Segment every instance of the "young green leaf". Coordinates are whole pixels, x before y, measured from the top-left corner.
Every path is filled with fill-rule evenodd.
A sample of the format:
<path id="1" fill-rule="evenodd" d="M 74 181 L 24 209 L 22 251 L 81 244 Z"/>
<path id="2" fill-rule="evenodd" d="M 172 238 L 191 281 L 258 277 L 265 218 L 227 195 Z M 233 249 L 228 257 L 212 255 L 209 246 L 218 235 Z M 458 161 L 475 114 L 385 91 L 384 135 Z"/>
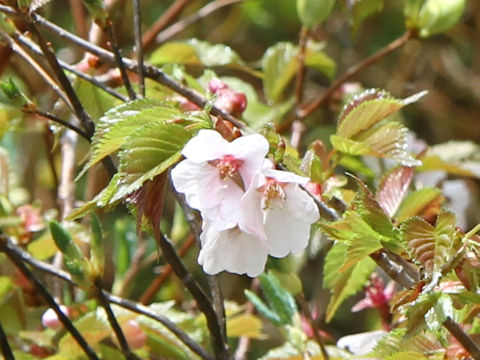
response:
<path id="1" fill-rule="evenodd" d="M 347 256 L 347 245 L 337 241 L 333 246 L 328 253 L 325 260 L 324 271 L 324 287 L 328 288 L 331 292 L 331 298 L 327 307 L 326 314 L 326 322 L 330 321 L 341 304 L 345 299 L 361 290 L 371 273 L 376 268 L 376 263 L 368 257 L 364 258 L 342 273 L 338 271 Z"/>
<path id="2" fill-rule="evenodd" d="M 282 320 L 280 318 L 278 314 L 277 314 L 268 307 L 257 295 L 251 291 L 245 289 L 244 293 L 247 298 L 255 307 L 259 313 L 263 315 L 263 316 L 274 324 L 276 325 L 280 325 L 282 324 Z"/>
<path id="3" fill-rule="evenodd" d="M 93 270 L 96 276 L 101 276 L 103 275 L 105 259 L 104 253 L 103 234 L 102 227 L 98 215 L 94 212 L 90 213 L 91 237 L 90 245 L 91 255 L 91 261 Z"/>
<path id="4" fill-rule="evenodd" d="M 351 21 L 354 34 L 358 29 L 363 21 L 370 16 L 376 13 L 381 11 L 383 8 L 383 0 L 358 0 L 354 1 L 349 1 L 349 11 L 351 15 Z"/>
<path id="5" fill-rule="evenodd" d="M 408 218 L 414 216 L 421 215 L 427 208 L 433 204 L 443 202 L 443 198 L 440 189 L 427 187 L 410 193 L 403 201 L 395 217 L 398 222 L 402 222 Z"/>
<path id="6" fill-rule="evenodd" d="M 96 122 L 103 115 L 109 110 L 118 104 L 118 99 L 107 93 L 92 83 L 78 77 L 77 77 L 74 84 L 74 88 L 78 97 L 86 111 L 92 118 Z"/>
<path id="7" fill-rule="evenodd" d="M 282 322 L 282 324 L 291 324 L 294 314 L 298 311 L 293 296 L 281 286 L 279 281 L 273 273 L 265 273 L 259 276 L 262 287 L 263 293 L 273 311 L 278 315 Z"/>
<path id="8" fill-rule="evenodd" d="M 297 12 L 299 17 L 301 21 L 304 26 L 311 27 L 319 24 L 323 22 L 331 13 L 333 9 L 335 4 L 335 0 L 297 0 Z"/>
<path id="9" fill-rule="evenodd" d="M 444 32 L 455 25 L 463 14 L 465 8 L 466 0 L 426 0 L 418 15 L 418 23 L 419 35 L 422 37 L 427 37 Z"/>
<path id="10" fill-rule="evenodd" d="M 59 223 L 55 221 L 51 221 L 49 224 L 49 228 L 56 245 L 66 258 L 73 260 L 79 261 L 83 259 L 83 255 L 77 245 L 75 244 L 73 239 L 69 232 Z"/>

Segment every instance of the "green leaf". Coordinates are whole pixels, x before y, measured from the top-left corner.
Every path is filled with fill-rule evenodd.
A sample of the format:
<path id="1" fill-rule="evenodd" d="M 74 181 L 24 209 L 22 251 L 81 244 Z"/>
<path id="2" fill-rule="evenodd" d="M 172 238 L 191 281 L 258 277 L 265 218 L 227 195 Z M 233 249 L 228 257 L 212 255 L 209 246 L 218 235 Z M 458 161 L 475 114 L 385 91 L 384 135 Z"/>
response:
<path id="1" fill-rule="evenodd" d="M 74 88 L 80 101 L 87 112 L 92 118 L 95 122 L 104 114 L 110 109 L 114 107 L 118 103 L 118 99 L 107 93 L 98 87 L 91 83 L 81 78 L 77 77 L 75 80 Z"/>
<path id="2" fill-rule="evenodd" d="M 383 8 L 383 0 L 357 0 L 352 2 L 351 1 L 350 9 L 351 17 L 351 21 L 354 33 L 357 31 L 363 21 L 368 17 L 376 13 L 381 11 Z"/>
<path id="3" fill-rule="evenodd" d="M 333 134 L 330 137 L 330 141 L 333 147 L 340 152 L 347 154 L 356 156 L 361 155 L 367 155 L 372 153 L 372 149 L 368 146 L 360 142 L 343 137 Z"/>
<path id="4" fill-rule="evenodd" d="M 56 245 L 66 258 L 79 261 L 83 259 L 83 255 L 78 247 L 74 242 L 69 232 L 59 223 L 55 221 L 51 221 L 49 224 L 49 228 Z"/>
<path id="5" fill-rule="evenodd" d="M 241 314 L 231 318 L 227 318 L 227 333 L 229 337 L 238 337 L 245 336 L 256 339 L 261 339 L 263 336 L 261 332 L 262 327 L 262 323 L 260 319 L 256 316 L 251 314 Z"/>
<path id="6" fill-rule="evenodd" d="M 307 47 L 305 55 L 305 66 L 314 69 L 327 76 L 330 81 L 335 74 L 337 66 L 334 60 L 324 53 L 323 49 L 324 47 L 323 43 L 318 43 L 311 41 L 307 42 Z"/>
<path id="7" fill-rule="evenodd" d="M 294 315 L 297 311 L 295 300 L 292 295 L 281 286 L 277 277 L 272 273 L 264 274 L 266 273 L 260 275 L 259 279 L 262 287 L 263 293 L 273 311 L 278 315 L 283 324 L 291 324 Z"/>
<path id="8" fill-rule="evenodd" d="M 274 312 L 253 292 L 248 290 L 244 290 L 245 295 L 250 302 L 254 305 L 258 312 L 271 322 L 276 325 L 280 325 L 282 324 L 282 320 L 280 319 L 279 315 Z"/>
<path id="9" fill-rule="evenodd" d="M 374 252 L 382 248 L 382 244 L 378 240 L 371 237 L 362 237 L 358 236 L 349 243 L 347 251 L 345 260 L 342 266 L 337 270 L 340 272 L 344 272 Z"/>
<path id="10" fill-rule="evenodd" d="M 401 228 L 406 244 L 412 258 L 419 263 L 424 265 L 427 270 L 432 271 L 433 267 L 435 243 L 435 228 L 429 223 L 423 219 L 418 217 L 412 217 L 403 223 Z"/>
<path id="11" fill-rule="evenodd" d="M 328 288 L 331 292 L 331 297 L 326 312 L 326 322 L 330 321 L 333 317 L 338 308 L 345 299 L 361 290 L 366 282 L 371 273 L 376 268 L 376 263 L 368 257 L 361 260 L 341 274 L 338 270 L 342 265 L 347 255 L 348 248 L 344 243 L 336 242 L 328 253 L 325 260 L 324 271 L 324 287 Z"/>
<path id="12" fill-rule="evenodd" d="M 241 59 L 239 55 L 228 46 L 221 44 L 213 44 L 196 39 L 190 39 L 184 42 L 167 42 L 154 51 L 149 59 L 149 63 L 159 66 L 171 63 L 189 65 L 199 65 L 209 67 L 224 67 L 243 70 L 257 77 L 261 77 L 261 74 L 247 66 L 245 62 Z"/>
<path id="13" fill-rule="evenodd" d="M 282 94 L 285 88 L 293 78 L 296 73 L 298 65 L 297 60 L 298 48 L 294 44 L 286 42 L 280 42 L 267 49 L 262 60 L 262 64 L 264 75 L 263 84 L 266 97 L 273 102 L 277 102 Z"/>
<path id="14" fill-rule="evenodd" d="M 421 92 L 403 100 L 393 98 L 390 94 L 385 91 L 370 89 L 355 97 L 353 101 L 344 107 L 338 121 L 337 135 L 347 138 L 351 138 L 365 130 L 369 129 L 390 115 L 396 112 L 405 106 L 409 104 L 417 101 L 427 93 Z"/>
<path id="15" fill-rule="evenodd" d="M 412 192 L 405 198 L 400 207 L 395 218 L 398 222 L 402 222 L 408 218 L 414 216 L 421 214 L 431 203 L 440 201 L 442 198 L 442 194 L 439 189 L 427 187 L 422 189 Z"/>
<path id="16" fill-rule="evenodd" d="M 169 123 L 155 122 L 144 126 L 131 134 L 119 154 L 120 161 L 119 172 L 120 174 L 119 185 L 109 203 L 111 203 L 121 199 L 141 187 L 144 182 L 152 179 L 163 172 L 180 159 L 182 150 L 186 142 L 194 135 L 181 126 Z"/>
<path id="17" fill-rule="evenodd" d="M 90 252 L 91 250 L 90 259 L 93 270 L 96 276 L 103 276 L 105 260 L 103 238 L 103 233 L 102 228 L 99 217 L 96 213 L 92 212 L 90 216 L 91 233 L 92 233 L 90 244 Z"/>
<path id="18" fill-rule="evenodd" d="M 126 142 L 128 138 L 135 130 L 144 125 L 154 122 L 164 122 L 179 118 L 183 118 L 184 114 L 178 109 L 162 102 L 144 99 L 126 103 L 110 110 L 104 116 L 100 118 L 98 126 L 92 139 L 93 154 L 82 173 L 87 169 L 100 161 L 107 156 L 119 150 L 122 145 Z"/>
<path id="19" fill-rule="evenodd" d="M 415 335 L 425 328 L 426 315 L 430 309 L 431 309 L 435 306 L 436 302 L 440 296 L 440 292 L 430 292 L 426 294 L 421 294 L 414 303 L 409 303 L 406 315 L 409 320 L 407 324 L 407 330 L 406 335 L 409 336 Z"/>
<path id="20" fill-rule="evenodd" d="M 421 352 L 407 351 L 403 351 L 394 354 L 385 358 L 385 360 L 426 360 L 430 358 L 428 357 L 427 357 L 423 354 Z"/>
<path id="21" fill-rule="evenodd" d="M 297 12 L 300 19 L 303 25 L 309 27 L 322 23 L 331 13 L 333 9 L 335 4 L 335 0 L 297 0 Z"/>
<path id="22" fill-rule="evenodd" d="M 37 259 L 43 261 L 47 260 L 53 256 L 57 253 L 58 249 L 52 237 L 48 233 L 44 233 L 42 236 L 29 243 L 27 247 L 28 252 L 33 255 Z"/>

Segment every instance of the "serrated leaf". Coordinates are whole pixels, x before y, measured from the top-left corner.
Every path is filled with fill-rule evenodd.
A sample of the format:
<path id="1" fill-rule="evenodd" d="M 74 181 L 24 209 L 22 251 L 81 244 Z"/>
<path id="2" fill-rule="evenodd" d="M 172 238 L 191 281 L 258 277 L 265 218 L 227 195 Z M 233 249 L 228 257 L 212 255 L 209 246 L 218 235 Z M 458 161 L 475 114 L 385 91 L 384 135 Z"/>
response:
<path id="1" fill-rule="evenodd" d="M 407 192 L 410 184 L 413 178 L 414 172 L 412 167 L 400 166 L 393 169 L 384 175 L 380 181 L 376 195 L 379 204 L 388 216 L 392 217 L 396 212 Z"/>
<path id="2" fill-rule="evenodd" d="M 429 205 L 442 199 L 442 194 L 439 189 L 427 187 L 422 189 L 412 192 L 405 198 L 400 207 L 395 218 L 398 222 L 402 222 L 406 219 L 410 217 L 420 215 Z"/>
<path id="3" fill-rule="evenodd" d="M 343 153 L 351 155 L 366 155 L 372 152 L 372 149 L 368 146 L 360 142 L 340 136 L 334 134 L 330 136 L 330 141 L 333 147 L 337 150 Z"/>
<path id="4" fill-rule="evenodd" d="M 340 272 L 344 272 L 354 265 L 368 256 L 374 252 L 382 248 L 382 244 L 378 240 L 374 238 L 369 236 L 365 237 L 358 236 L 350 242 L 347 249 L 346 256 L 345 260 L 343 264 L 338 270 Z"/>
<path id="5" fill-rule="evenodd" d="M 276 325 L 280 325 L 282 324 L 282 320 L 280 318 L 278 314 L 277 314 L 268 307 L 257 295 L 251 291 L 245 289 L 244 293 L 248 300 L 254 305 L 258 312 L 274 324 Z"/>
<path id="6" fill-rule="evenodd" d="M 425 266 L 429 271 L 433 271 L 433 263 L 435 247 L 435 229 L 431 224 L 419 217 L 412 217 L 402 224 L 402 231 L 409 250 L 413 258 L 414 259 Z"/>
<path id="7" fill-rule="evenodd" d="M 343 273 L 339 273 L 338 270 L 343 263 L 347 255 L 347 246 L 340 242 L 336 242 L 328 253 L 325 260 L 324 271 L 324 287 L 328 288 L 331 292 L 331 297 L 326 312 L 326 322 L 330 321 L 333 317 L 338 308 L 345 299 L 361 290 L 371 273 L 376 268 L 376 263 L 368 257 L 358 262 Z"/>
<path id="8" fill-rule="evenodd" d="M 408 98 L 402 100 L 393 98 L 390 94 L 385 91 L 374 89 L 370 89 L 354 97 L 353 101 L 344 107 L 338 121 L 337 135 L 347 138 L 351 138 L 365 130 L 369 129 L 390 115 L 396 112 L 405 106 L 417 100 L 426 94 L 426 92 L 417 93 Z"/>
<path id="9" fill-rule="evenodd" d="M 261 332 L 262 327 L 262 323 L 260 319 L 254 315 L 250 314 L 241 314 L 227 319 L 227 333 L 229 337 L 238 337 L 245 336 L 251 338 L 257 339 L 261 339 L 263 336 Z"/>
<path id="10" fill-rule="evenodd" d="M 416 334 L 422 330 L 425 326 L 425 322 L 426 320 L 425 316 L 429 310 L 433 308 L 437 300 L 440 296 L 440 293 L 436 292 L 429 292 L 429 293 L 420 295 L 418 299 L 412 304 L 409 304 L 406 314 L 409 320 L 407 324 L 407 329 L 406 336 L 411 336 Z"/>
<path id="11" fill-rule="evenodd" d="M 92 139 L 92 146 L 93 152 L 89 161 L 81 173 L 100 161 L 107 156 L 112 154 L 117 151 L 126 143 L 129 136 L 138 129 L 153 122 L 164 122 L 185 117 L 179 109 L 157 101 L 147 100 L 143 99 L 124 104 L 107 112 L 104 116 L 100 118 L 98 127 Z"/>
<path id="12" fill-rule="evenodd" d="M 292 295 L 281 286 L 279 281 L 273 273 L 264 274 L 259 277 L 263 293 L 272 310 L 279 316 L 283 324 L 291 324 L 294 315 L 297 311 L 295 300 Z"/>
<path id="13" fill-rule="evenodd" d="M 145 125 L 136 131 L 130 136 L 119 154 L 120 161 L 119 172 L 120 176 L 119 183 L 114 195 L 110 201 L 111 203 L 121 199 L 130 194 L 141 187 L 145 181 L 150 180 L 163 172 L 180 159 L 182 150 L 186 142 L 190 139 L 193 134 L 188 131 L 183 127 L 175 124 L 157 122 Z"/>
<path id="14" fill-rule="evenodd" d="M 428 357 L 427 357 L 423 354 L 419 352 L 409 351 L 403 351 L 394 354 L 385 358 L 385 360 L 426 360 L 430 358 Z"/>

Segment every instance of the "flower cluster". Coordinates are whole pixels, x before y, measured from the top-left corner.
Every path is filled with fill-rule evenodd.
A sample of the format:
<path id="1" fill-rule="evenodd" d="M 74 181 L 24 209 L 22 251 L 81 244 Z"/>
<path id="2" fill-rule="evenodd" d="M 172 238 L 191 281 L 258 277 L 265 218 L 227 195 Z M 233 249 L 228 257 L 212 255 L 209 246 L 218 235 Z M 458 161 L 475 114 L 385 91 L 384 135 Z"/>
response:
<path id="1" fill-rule="evenodd" d="M 297 253 L 303 250 L 308 242 L 311 224 L 319 219 L 318 210 L 312 198 L 298 186 L 307 184 L 310 179 L 285 171 L 275 170 L 271 161 L 265 158 L 268 152 L 269 144 L 263 136 L 257 134 L 240 137 L 231 142 L 226 141 L 219 133 L 213 130 L 201 130 L 198 135 L 189 141 L 182 152 L 186 159 L 179 163 L 172 171 L 172 180 L 176 190 L 185 194 L 189 206 L 200 211 L 203 219 L 203 230 L 200 238 L 202 245 L 198 260 L 207 274 L 215 274 L 223 270 L 254 277 L 263 272 L 268 256 L 284 257 L 291 253 Z"/>

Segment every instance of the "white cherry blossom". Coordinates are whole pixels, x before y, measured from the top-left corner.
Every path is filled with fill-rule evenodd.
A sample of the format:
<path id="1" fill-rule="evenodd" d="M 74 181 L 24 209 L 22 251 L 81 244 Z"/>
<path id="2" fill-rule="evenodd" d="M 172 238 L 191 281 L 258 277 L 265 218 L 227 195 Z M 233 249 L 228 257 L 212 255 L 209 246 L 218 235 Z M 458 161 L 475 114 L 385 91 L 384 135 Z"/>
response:
<path id="1" fill-rule="evenodd" d="M 268 151 L 269 145 L 266 139 L 262 136 L 257 134 L 240 137 L 231 142 L 226 141 L 219 133 L 213 130 L 202 130 L 187 143 L 182 153 L 186 159 L 181 162 L 173 169 L 171 174 L 174 186 L 177 191 L 185 194 L 187 203 L 193 208 L 198 210 L 202 213 L 202 217 L 209 219 L 214 227 L 219 231 L 235 227 L 242 216 L 239 204 L 242 196 L 256 174 L 261 170 L 264 159 Z"/>
<path id="2" fill-rule="evenodd" d="M 311 225 L 319 219 L 318 209 L 313 200 L 300 186 L 308 183 L 309 179 L 286 171 L 282 171 L 266 168 L 256 178 L 256 182 L 248 189 L 241 202 L 243 214 L 239 227 L 246 232 L 254 235 L 265 241 L 270 255 L 276 257 L 284 257 L 291 253 L 298 253 L 305 249 L 308 243 Z"/>
<path id="3" fill-rule="evenodd" d="M 200 237 L 202 245 L 198 258 L 198 262 L 203 268 L 206 273 L 213 275 L 218 273 L 224 270 L 233 273 L 242 274 L 246 274 L 251 277 L 255 277 L 261 274 L 264 270 L 268 255 L 268 251 L 267 246 L 264 241 L 259 238 L 241 231 L 238 227 L 221 231 L 216 230 L 206 219 L 203 225 L 203 230 Z"/>

